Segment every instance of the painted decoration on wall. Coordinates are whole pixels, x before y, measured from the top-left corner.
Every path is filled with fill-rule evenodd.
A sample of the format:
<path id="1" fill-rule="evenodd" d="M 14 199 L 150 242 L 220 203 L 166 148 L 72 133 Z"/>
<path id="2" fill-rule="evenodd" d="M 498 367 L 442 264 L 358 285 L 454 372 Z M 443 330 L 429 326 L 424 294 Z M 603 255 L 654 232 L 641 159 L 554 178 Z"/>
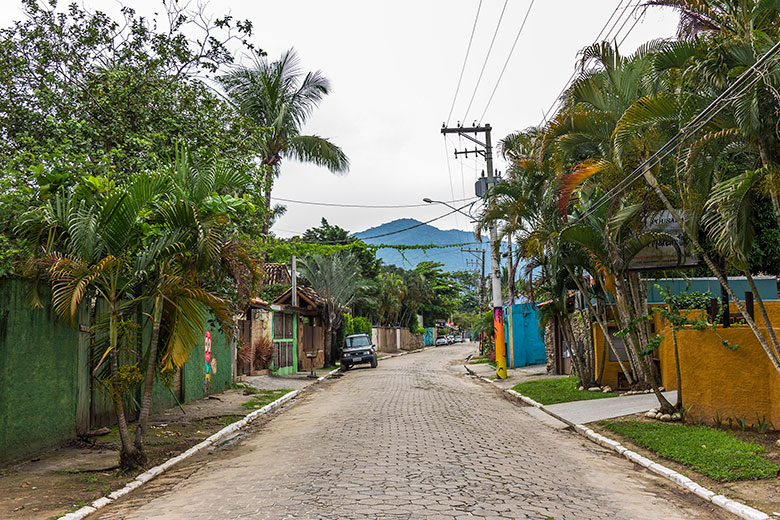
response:
<path id="1" fill-rule="evenodd" d="M 211 362 L 214 361 L 214 367 L 216 364 L 216 359 L 212 359 L 211 351 L 212 345 L 212 340 L 210 331 L 206 331 L 204 339 L 204 356 L 205 360 L 204 369 L 204 393 L 208 393 L 210 386 L 210 382 L 212 365 Z"/>

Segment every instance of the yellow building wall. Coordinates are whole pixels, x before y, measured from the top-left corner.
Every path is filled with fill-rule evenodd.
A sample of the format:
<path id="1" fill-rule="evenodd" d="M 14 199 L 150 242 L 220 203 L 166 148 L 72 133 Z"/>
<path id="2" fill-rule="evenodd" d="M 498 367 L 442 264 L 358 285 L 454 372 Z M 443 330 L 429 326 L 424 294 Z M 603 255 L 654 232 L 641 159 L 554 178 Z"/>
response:
<path id="1" fill-rule="evenodd" d="M 743 419 L 750 425 L 764 419 L 772 422 L 776 428 L 780 428 L 780 376 L 748 325 L 737 324 L 725 329 L 721 325 L 714 330 L 695 330 L 688 328 L 676 331 L 680 361 L 683 402 L 692 417 L 705 422 L 712 423 L 717 414 L 723 421 L 728 418 Z M 673 338 L 671 327 L 656 313 L 654 320 L 657 333 L 664 338 L 655 355 L 660 361 L 662 385 L 669 390 L 677 389 Z M 768 316 L 776 335 L 780 338 L 780 301 L 764 302 Z M 606 361 L 602 383 L 616 388 L 620 368 L 617 362 Z M 601 355 L 604 338 L 600 327 L 597 323 L 593 331 L 596 349 L 597 367 L 602 363 Z M 766 326 L 756 305 L 754 309 L 755 321 L 763 333 L 767 334 Z M 723 345 L 723 339 L 740 347 L 735 351 Z M 732 302 L 729 309 L 733 313 L 738 313 L 736 306 Z M 696 311 L 689 316 L 692 320 L 697 314 L 705 311 Z"/>
<path id="2" fill-rule="evenodd" d="M 780 377 L 751 330 L 746 326 L 733 326 L 727 329 L 697 331 L 688 329 L 678 332 L 683 402 L 691 416 L 710 423 L 718 416 L 724 420 L 729 417 L 742 419 L 751 424 L 764 417 L 780 428 Z M 732 345 L 740 345 L 735 351 L 723 346 L 722 339 L 728 340 Z M 780 329 L 775 328 L 775 333 L 780 333 Z M 764 327 L 761 332 L 767 333 Z"/>

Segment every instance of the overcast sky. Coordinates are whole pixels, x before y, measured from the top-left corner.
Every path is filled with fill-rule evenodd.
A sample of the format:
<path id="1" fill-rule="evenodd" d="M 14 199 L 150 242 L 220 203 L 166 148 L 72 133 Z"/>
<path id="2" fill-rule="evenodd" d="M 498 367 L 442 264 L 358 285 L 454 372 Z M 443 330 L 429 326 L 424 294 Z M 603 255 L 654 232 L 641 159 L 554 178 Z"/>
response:
<path id="1" fill-rule="evenodd" d="M 473 158 L 455 160 L 452 156 L 454 146 L 474 145 L 451 136 L 447 142 L 439 132 L 451 105 L 480 0 L 330 0 L 238 1 L 212 1 L 206 9 L 219 15 L 229 10 L 235 17 L 252 19 L 255 29 L 254 42 L 274 59 L 291 46 L 297 49 L 306 70 L 320 69 L 332 82 L 332 93 L 324 100 L 304 130 L 328 138 L 343 148 L 352 163 L 347 176 L 336 176 L 321 168 L 285 160 L 273 194 L 280 198 L 339 204 L 393 205 L 421 203 L 423 197 L 442 200 L 461 199 L 474 196 L 474 180 L 485 164 Z M 619 0 L 536 0 L 504 75 L 482 122 L 492 124 L 494 143 L 510 132 L 538 124 L 573 72 L 577 51 L 592 43 L 617 6 Z M 504 4 L 501 0 L 483 0 L 469 58 L 450 124 L 470 123 L 482 115 L 531 0 L 509 0 L 471 109 L 466 113 Z M 324 207 L 286 203 L 289 212 L 272 228 L 280 236 L 291 236 L 319 224 L 322 217 L 355 233 L 397 218 L 431 219 L 448 212 L 443 206 L 396 209 L 363 209 Z M 673 11 L 650 7 L 635 25 L 636 15 L 622 19 L 612 35 L 622 27 L 618 41 L 628 34 L 620 49 L 627 54 L 649 39 L 673 37 L 678 19 Z M 470 229 L 466 217 L 454 215 L 435 222 L 436 227 Z M 159 9 L 159 0 L 125 1 L 145 15 Z M 115 11 L 117 3 L 112 0 L 84 0 L 87 8 Z M 0 12 L 2 26 L 19 17 L 18 0 L 4 0 L 18 7 Z M 637 2 L 621 1 L 630 14 Z M 502 161 L 496 161 L 496 168 L 503 171 Z"/>

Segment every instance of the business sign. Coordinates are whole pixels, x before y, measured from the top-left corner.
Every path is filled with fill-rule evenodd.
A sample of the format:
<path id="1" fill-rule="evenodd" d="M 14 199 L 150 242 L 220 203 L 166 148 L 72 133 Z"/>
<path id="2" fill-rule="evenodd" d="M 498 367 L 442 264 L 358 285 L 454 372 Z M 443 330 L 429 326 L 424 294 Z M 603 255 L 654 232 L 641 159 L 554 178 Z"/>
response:
<path id="1" fill-rule="evenodd" d="M 648 212 L 644 218 L 645 224 L 644 228 L 645 232 L 663 233 L 670 236 L 675 241 L 661 240 L 657 241 L 641 250 L 632 260 L 629 265 L 629 270 L 653 270 L 676 269 L 696 267 L 699 265 L 699 259 L 697 255 L 687 249 L 682 228 L 669 211 L 663 211 Z M 684 212 L 679 212 L 683 219 L 688 218 Z"/>

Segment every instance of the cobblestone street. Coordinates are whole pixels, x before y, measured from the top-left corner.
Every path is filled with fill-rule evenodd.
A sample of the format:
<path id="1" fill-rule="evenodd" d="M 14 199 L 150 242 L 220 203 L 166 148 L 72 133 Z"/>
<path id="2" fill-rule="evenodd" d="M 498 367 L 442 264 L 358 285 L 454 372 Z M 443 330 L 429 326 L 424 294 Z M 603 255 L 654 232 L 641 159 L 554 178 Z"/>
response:
<path id="1" fill-rule="evenodd" d="M 220 518 L 282 519 L 286 518 L 317 519 L 389 518 L 396 519 L 510 518 L 549 519 L 730 519 L 693 495 L 686 495 L 647 472 L 567 431 L 558 431 L 538 421 L 518 406 L 500 397 L 493 387 L 464 377 L 462 360 L 471 348 L 466 345 L 456 345 L 381 361 L 377 370 L 359 368 L 307 396 L 257 430 L 239 445 L 219 450 L 187 470 L 154 485 L 167 487 L 154 494 L 140 489 L 129 500 L 109 506 L 98 518 L 178 518 L 190 520 Z"/>

